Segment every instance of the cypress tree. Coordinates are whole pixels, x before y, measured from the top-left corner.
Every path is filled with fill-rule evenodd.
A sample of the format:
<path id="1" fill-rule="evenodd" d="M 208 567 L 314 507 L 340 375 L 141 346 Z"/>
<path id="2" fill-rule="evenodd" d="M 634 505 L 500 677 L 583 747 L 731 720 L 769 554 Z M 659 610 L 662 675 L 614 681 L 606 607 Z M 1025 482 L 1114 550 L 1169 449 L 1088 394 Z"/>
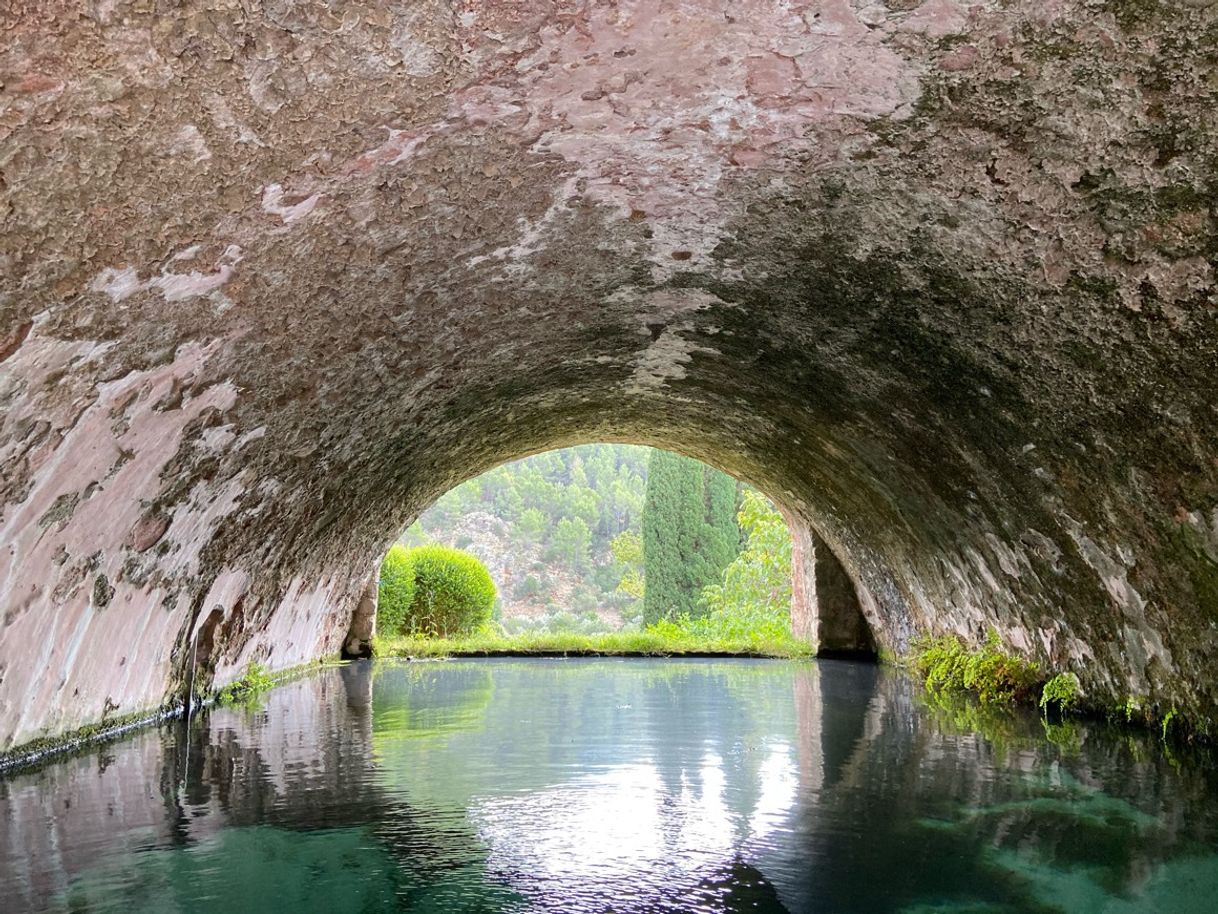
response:
<path id="1" fill-rule="evenodd" d="M 702 611 L 697 602 L 704 586 L 718 582 L 725 567 L 735 558 L 740 548 L 740 534 L 736 519 L 737 485 L 731 478 L 692 459 L 654 449 L 649 457 L 646 495 L 643 512 L 644 594 L 644 621 L 648 624 L 685 613 L 695 617 Z"/>
<path id="2" fill-rule="evenodd" d="M 737 517 L 739 505 L 738 484 L 734 479 L 709 466 L 701 465 L 703 472 L 703 487 L 705 502 L 705 517 L 698 551 L 706 559 L 708 579 L 697 588 L 699 596 L 705 584 L 718 583 L 724 569 L 734 560 L 741 550 L 742 539 Z"/>

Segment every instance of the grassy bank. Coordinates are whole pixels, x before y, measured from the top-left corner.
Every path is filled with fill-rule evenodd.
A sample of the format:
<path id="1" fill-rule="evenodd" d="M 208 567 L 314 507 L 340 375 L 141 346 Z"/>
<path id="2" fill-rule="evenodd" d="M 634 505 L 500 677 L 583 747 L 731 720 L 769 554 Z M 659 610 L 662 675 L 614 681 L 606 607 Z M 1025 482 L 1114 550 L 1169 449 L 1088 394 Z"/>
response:
<path id="1" fill-rule="evenodd" d="M 535 655 L 610 656 L 671 656 L 694 655 L 752 656 L 791 659 L 811 658 L 813 650 L 810 645 L 790 637 L 708 638 L 695 637 L 678 631 L 648 630 L 587 635 L 568 633 L 528 633 L 511 636 L 485 631 L 452 638 L 433 638 L 410 636 L 375 640 L 375 653 L 381 657 L 398 657 L 431 658 L 455 656 Z"/>

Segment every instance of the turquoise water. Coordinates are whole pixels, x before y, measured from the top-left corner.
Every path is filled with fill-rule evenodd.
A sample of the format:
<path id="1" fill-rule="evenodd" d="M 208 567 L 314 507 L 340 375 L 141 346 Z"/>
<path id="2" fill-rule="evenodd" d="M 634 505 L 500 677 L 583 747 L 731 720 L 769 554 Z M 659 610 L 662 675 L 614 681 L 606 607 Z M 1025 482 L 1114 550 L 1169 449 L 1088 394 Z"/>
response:
<path id="1" fill-rule="evenodd" d="M 1100 726 L 1048 727 L 1033 714 L 979 714 L 973 706 L 932 707 L 902 675 L 844 662 L 605 660 L 497 660 L 343 666 L 277 688 L 256 708 L 220 709 L 0 780 L 0 910 L 68 912 L 737 912 L 1212 912 L 1218 903 L 1218 782 L 1205 760 L 1173 757 L 1148 736 Z"/>

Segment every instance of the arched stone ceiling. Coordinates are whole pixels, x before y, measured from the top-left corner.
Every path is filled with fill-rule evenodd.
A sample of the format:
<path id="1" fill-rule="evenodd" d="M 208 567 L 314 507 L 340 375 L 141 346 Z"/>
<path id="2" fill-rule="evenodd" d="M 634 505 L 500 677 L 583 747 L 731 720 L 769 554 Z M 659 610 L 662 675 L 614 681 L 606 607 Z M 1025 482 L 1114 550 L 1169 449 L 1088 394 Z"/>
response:
<path id="1" fill-rule="evenodd" d="M 358 590 L 395 532 L 443 490 L 507 458 L 585 440 L 657 443 L 710 461 L 756 483 L 814 523 L 869 592 L 878 641 L 896 653 L 920 630 L 981 638 L 989 626 L 1052 669 L 1075 669 L 1098 704 L 1135 696 L 1206 722 L 1218 706 L 1218 526 L 1215 454 L 1218 9 L 1211 0 L 885 0 L 598 2 L 387 0 L 8 0 L 0 19 L 0 748 L 154 706 L 184 689 L 195 629 L 219 607 L 218 680 L 254 657 L 280 668 L 338 649 Z"/>

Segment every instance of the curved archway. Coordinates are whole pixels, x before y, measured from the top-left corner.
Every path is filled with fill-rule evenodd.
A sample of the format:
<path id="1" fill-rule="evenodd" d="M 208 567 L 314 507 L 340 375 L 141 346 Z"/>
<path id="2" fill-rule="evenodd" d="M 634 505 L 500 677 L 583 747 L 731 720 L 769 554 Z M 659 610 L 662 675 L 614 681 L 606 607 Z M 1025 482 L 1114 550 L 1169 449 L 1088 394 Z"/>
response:
<path id="1" fill-rule="evenodd" d="M 641 595 L 616 587 L 617 535 L 632 536 L 642 549 L 655 458 L 666 458 L 671 490 L 673 473 L 710 473 L 736 488 L 736 507 L 721 506 L 719 511 L 730 511 L 741 549 L 747 549 L 748 530 L 737 514 L 744 491 L 760 495 L 775 523 L 783 528 L 782 536 L 765 547 L 782 551 L 781 596 L 763 595 L 751 588 L 746 599 L 754 610 L 781 611 L 786 632 L 815 647 L 819 656 L 875 657 L 875 642 L 862 607 L 875 608 L 821 537 L 800 517 L 751 488 L 699 462 L 678 460 L 671 452 L 629 445 L 588 442 L 580 446 L 544 451 L 529 458 L 503 463 L 454 487 L 420 513 L 397 539 L 397 546 L 435 544 L 467 550 L 486 565 L 499 590 L 500 627 L 523 622 L 525 631 L 577 624 L 572 612 L 585 616 L 578 623 L 582 634 L 615 632 L 626 620 L 634 628 L 647 624 Z M 382 557 L 359 599 L 343 648 L 344 657 L 370 657 L 378 624 L 378 596 L 386 559 Z M 558 544 L 544 528 L 547 522 L 558 527 L 575 520 L 589 539 L 581 548 L 582 558 L 560 553 Z M 551 603 L 550 581 L 555 575 L 563 582 L 559 604 Z M 543 603 L 545 613 L 560 612 L 559 619 L 538 618 Z M 678 549 L 704 549 L 707 545 L 690 542 Z M 615 580 L 607 585 L 597 566 Z M 703 583 L 720 583 L 714 575 Z M 505 589 L 515 581 L 514 594 Z M 731 561 L 722 555 L 715 563 Z"/>
<path id="2" fill-rule="evenodd" d="M 1214 42 L 1214 7 L 1168 6 L 1120 19 L 1082 4 L 923 5 L 758 4 L 743 22 L 715 0 L 698 0 L 705 17 L 653 5 L 445 4 L 334 23 L 321 7 L 226 13 L 192 0 L 176 15 L 7 9 L 14 104 L 4 169 L 5 288 L 0 296 L 0 683 L 0 747 L 145 709 L 178 692 L 198 622 L 241 602 L 240 624 L 216 628 L 215 658 L 260 655 L 279 668 L 337 650 L 370 562 L 411 515 L 456 482 L 509 458 L 582 440 L 632 440 L 675 449 L 752 480 L 818 529 L 870 594 L 879 646 L 900 652 L 915 632 L 952 630 L 974 639 L 990 627 L 1049 666 L 1075 668 L 1097 704 L 1135 695 L 1208 721 L 1218 705 L 1214 432 L 1215 228 L 1206 168 L 1215 155 L 1213 88 L 1199 81 Z"/>

